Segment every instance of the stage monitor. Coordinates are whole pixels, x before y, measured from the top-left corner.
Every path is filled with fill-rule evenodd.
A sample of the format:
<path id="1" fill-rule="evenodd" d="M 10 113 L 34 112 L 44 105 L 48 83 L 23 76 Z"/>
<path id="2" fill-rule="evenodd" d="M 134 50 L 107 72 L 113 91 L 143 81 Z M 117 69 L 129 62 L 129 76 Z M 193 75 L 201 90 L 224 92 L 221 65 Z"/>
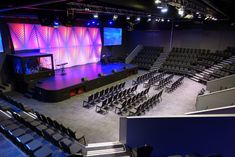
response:
<path id="1" fill-rule="evenodd" d="M 122 29 L 120 28 L 112 28 L 104 27 L 104 46 L 105 46 L 121 45 L 122 43 Z"/>
<path id="2" fill-rule="evenodd" d="M 3 52 L 3 48 L 2 41 L 1 30 L 0 32 L 0 53 Z"/>

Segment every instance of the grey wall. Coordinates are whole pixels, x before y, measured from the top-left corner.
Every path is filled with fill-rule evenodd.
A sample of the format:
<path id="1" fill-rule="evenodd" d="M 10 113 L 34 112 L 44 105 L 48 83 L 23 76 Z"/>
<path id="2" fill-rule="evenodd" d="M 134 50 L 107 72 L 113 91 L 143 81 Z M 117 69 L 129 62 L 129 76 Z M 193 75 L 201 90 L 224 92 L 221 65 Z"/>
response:
<path id="1" fill-rule="evenodd" d="M 187 30 L 178 30 L 174 31 L 173 40 L 173 46 L 176 47 L 196 48 L 202 48 L 214 50 L 223 50 L 228 46 L 235 46 L 235 31 L 231 30 L 213 30 L 195 29 L 191 29 Z"/>
<path id="2" fill-rule="evenodd" d="M 198 111 L 203 110 L 216 108 L 221 107 L 230 106 L 235 104 L 235 87 L 233 88 L 231 88 L 214 92 L 198 96 L 196 102 L 196 110 Z"/>
<path id="3" fill-rule="evenodd" d="M 219 153 L 223 155 L 223 157 L 230 157 L 234 156 L 235 152 L 234 146 L 235 144 L 235 115 L 222 115 L 216 116 L 210 115 L 200 116 L 189 116 L 167 117 L 137 117 L 121 118 L 121 125 L 123 120 L 123 124 L 127 126 L 120 125 L 120 129 L 126 131 L 126 134 L 122 132 L 126 139 L 121 138 L 129 147 L 134 148 L 147 144 L 154 147 L 154 151 L 152 157 L 164 157 L 177 154 L 183 155 L 191 153 L 199 153 L 204 154 Z"/>
<path id="4" fill-rule="evenodd" d="M 220 78 L 210 81 L 207 82 L 207 90 L 211 92 L 217 91 L 229 88 L 235 87 L 235 75 L 231 75 L 229 76 L 228 76 Z"/>
<path id="5" fill-rule="evenodd" d="M 186 115 L 190 115 L 205 114 L 235 114 L 235 107 L 234 105 L 232 106 L 224 107 L 212 109 L 205 110 L 199 111 L 194 112 L 186 113 Z"/>

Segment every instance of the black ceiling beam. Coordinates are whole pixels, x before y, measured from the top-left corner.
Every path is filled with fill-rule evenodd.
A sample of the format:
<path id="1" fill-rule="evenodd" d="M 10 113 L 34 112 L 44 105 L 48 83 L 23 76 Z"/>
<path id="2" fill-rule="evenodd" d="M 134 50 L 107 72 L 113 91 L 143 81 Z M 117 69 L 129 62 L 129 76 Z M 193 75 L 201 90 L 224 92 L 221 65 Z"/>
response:
<path id="1" fill-rule="evenodd" d="M 229 16 L 222 11 L 208 0 L 200 0 L 203 2 L 217 12 L 228 18 Z"/>
<path id="2" fill-rule="evenodd" d="M 68 0 L 51 0 L 49 1 L 36 3 L 28 4 L 20 6 L 9 8 L 0 9 L 0 13 L 6 12 L 9 11 L 17 10 L 22 9 L 26 9 L 31 7 L 35 7 L 39 6 L 52 4 L 57 3 L 64 2 Z"/>

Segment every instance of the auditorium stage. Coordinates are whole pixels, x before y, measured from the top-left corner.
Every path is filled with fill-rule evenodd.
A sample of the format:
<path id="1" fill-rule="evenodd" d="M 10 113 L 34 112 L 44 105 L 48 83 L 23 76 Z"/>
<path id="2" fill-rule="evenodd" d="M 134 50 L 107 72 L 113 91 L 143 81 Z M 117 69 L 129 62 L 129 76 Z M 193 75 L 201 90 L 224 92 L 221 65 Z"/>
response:
<path id="1" fill-rule="evenodd" d="M 35 87 L 35 98 L 41 101 L 50 102 L 56 102 L 61 101 L 67 99 L 72 96 L 83 93 L 108 84 L 125 78 L 132 75 L 137 73 L 137 66 L 129 64 L 119 63 L 111 63 L 106 65 L 99 63 L 93 63 L 89 64 L 76 66 L 65 69 L 65 75 L 61 75 L 61 71 L 59 69 L 55 71 L 55 76 L 53 76 L 39 80 Z M 82 81 L 82 78 L 86 78 L 85 81 Z M 103 76 L 99 76 L 102 72 Z"/>

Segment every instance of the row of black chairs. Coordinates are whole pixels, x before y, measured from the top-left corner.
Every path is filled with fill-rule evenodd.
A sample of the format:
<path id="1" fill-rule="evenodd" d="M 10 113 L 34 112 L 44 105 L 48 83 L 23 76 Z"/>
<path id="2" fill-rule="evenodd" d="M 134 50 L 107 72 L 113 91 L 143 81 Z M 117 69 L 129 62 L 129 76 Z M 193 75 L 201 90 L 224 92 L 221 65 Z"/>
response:
<path id="1" fill-rule="evenodd" d="M 183 75 L 182 77 L 181 77 L 175 81 L 175 82 L 168 86 L 166 86 L 166 90 L 165 88 L 166 92 L 172 92 L 173 91 L 183 83 L 184 77 Z"/>
<path id="2" fill-rule="evenodd" d="M 76 132 L 71 130 L 70 128 L 66 128 L 63 124 L 61 124 L 55 120 L 53 120 L 49 117 L 47 117 L 44 115 L 40 113 L 36 112 L 35 113 L 36 115 L 39 120 L 43 122 L 49 126 L 51 126 L 53 130 L 59 131 L 64 135 L 66 135 L 73 139 L 77 140 L 78 141 L 84 145 L 86 145 L 85 135 L 84 137 L 84 135 L 80 135 L 79 137 L 76 136 Z"/>
<path id="3" fill-rule="evenodd" d="M 61 149 L 68 153 L 72 153 L 71 154 L 80 152 L 81 151 L 80 144 L 85 145 L 86 141 L 84 136 L 77 138 L 74 132 L 70 129 L 65 127 L 61 124 L 60 125 L 57 121 L 53 120 L 49 117 L 44 116 L 43 114 L 39 114 L 38 112 L 34 112 L 31 108 L 30 112 L 22 111 L 15 113 L 12 109 L 8 104 L 11 104 L 7 101 L 12 98 L 9 96 L 4 96 L 4 98 L 9 98 L 6 100 L 2 99 L 2 100 L 6 101 L 6 106 L 8 105 L 7 111 L 11 112 L 12 116 L 22 124 L 23 124 L 28 127 L 34 131 L 39 135 L 43 137 L 57 146 Z"/>
<path id="4" fill-rule="evenodd" d="M 34 131 L 40 136 L 41 136 L 48 141 L 49 141 L 59 148 L 65 152 L 70 153 L 68 154 L 82 153 L 82 148 L 78 141 L 75 139 L 73 135 L 74 133 L 71 129 L 67 128 L 66 128 L 62 125 L 61 125 L 56 121 L 52 121 L 51 119 L 52 124 L 45 124 L 45 122 L 33 118 L 28 116 L 29 117 L 23 117 L 16 113 L 12 112 L 11 112 L 14 118 L 20 122 L 22 124 L 23 124 L 28 127 Z M 50 118 L 46 117 L 44 117 L 48 120 Z"/>
<path id="5" fill-rule="evenodd" d="M 163 77 L 167 74 L 163 72 L 164 73 L 161 73 L 149 79 L 148 82 L 144 83 L 143 86 L 145 88 L 147 88 L 152 87 L 150 86 L 161 80 L 165 78 Z"/>
<path id="6" fill-rule="evenodd" d="M 150 88 L 148 88 L 133 96 L 127 99 L 121 103 L 117 104 L 115 107 L 115 113 L 120 114 L 122 114 L 126 112 L 130 109 L 136 106 L 140 103 L 146 98 L 148 97 L 148 95 Z"/>
<path id="7" fill-rule="evenodd" d="M 153 96 L 149 99 L 145 101 L 142 103 L 141 103 L 133 108 L 132 107 L 129 111 L 129 116 L 139 116 L 143 114 L 145 114 L 146 111 L 150 111 L 148 110 L 153 107 L 155 105 L 161 101 L 162 101 L 162 98 L 161 97 L 163 93 L 163 90 L 161 90 L 161 91 Z"/>
<path id="8" fill-rule="evenodd" d="M 119 92 L 125 88 L 126 81 L 122 83 L 118 84 L 97 92 L 88 96 L 88 99 L 83 101 L 83 107 L 88 108 L 89 108 L 100 102 L 106 98 L 115 94 L 118 92 Z"/>
<path id="9" fill-rule="evenodd" d="M 51 157 L 53 152 L 54 151 L 50 149 L 50 146 L 43 143 L 41 143 L 46 141 L 43 141 L 36 139 L 35 138 L 34 132 L 16 120 L 12 118 L 6 117 L 4 117 L 0 115 L 0 130 L 3 134 L 5 136 L 9 139 L 28 155 L 34 157 Z"/>
<path id="10" fill-rule="evenodd" d="M 27 112 L 31 112 L 33 110 L 31 108 L 24 104 L 18 101 L 12 97 L 10 96 L 5 95 L 2 93 L 0 93 L 0 97 L 9 103 L 10 103 L 15 106 L 17 107 L 23 111 Z"/>
<path id="11" fill-rule="evenodd" d="M 152 70 L 154 71 L 151 71 L 147 73 L 137 77 L 137 79 L 132 81 L 132 85 L 140 84 L 146 81 L 147 80 L 148 80 L 154 76 L 158 71 L 156 70 Z"/>
<path id="12" fill-rule="evenodd" d="M 112 108 L 119 103 L 123 101 L 127 98 L 133 95 L 136 95 L 133 93 L 135 93 L 138 87 L 138 85 L 136 85 L 134 86 L 129 88 L 114 95 L 110 96 L 102 101 L 102 103 L 97 104 L 96 107 L 96 112 L 101 113 L 107 113 L 107 111 L 111 108 Z"/>
<path id="13" fill-rule="evenodd" d="M 158 90 L 164 87 L 168 84 L 171 83 L 174 76 L 174 74 L 172 74 L 162 80 L 160 80 L 157 84 L 153 85 L 155 86 L 155 90 Z"/>

